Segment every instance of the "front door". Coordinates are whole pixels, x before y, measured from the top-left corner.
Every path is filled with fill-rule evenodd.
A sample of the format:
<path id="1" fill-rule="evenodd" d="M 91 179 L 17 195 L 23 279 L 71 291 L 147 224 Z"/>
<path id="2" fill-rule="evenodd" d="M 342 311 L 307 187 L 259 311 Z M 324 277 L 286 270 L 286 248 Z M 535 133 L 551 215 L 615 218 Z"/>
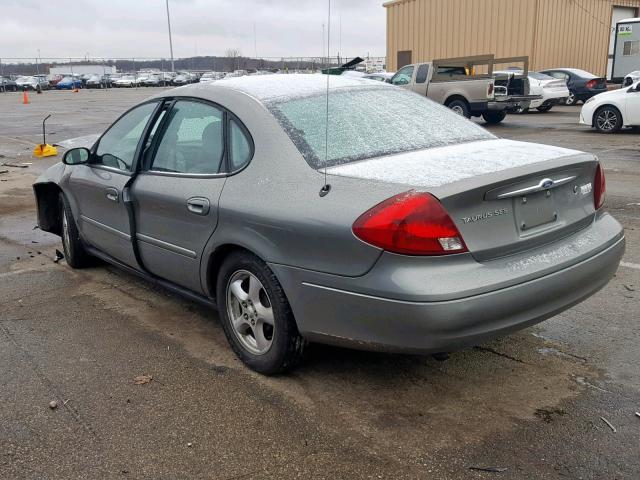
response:
<path id="1" fill-rule="evenodd" d="M 122 262 L 131 266 L 137 266 L 133 251 L 130 234 L 129 217 L 123 198 L 123 192 L 131 177 L 138 145 L 148 122 L 158 105 L 158 102 L 150 102 L 137 107 L 127 113 L 115 123 L 110 128 L 100 139 L 98 145 L 94 149 L 87 164 L 74 166 L 69 177 L 67 193 L 76 209 L 77 224 L 84 241 Z"/>
<path id="2" fill-rule="evenodd" d="M 193 100 L 177 100 L 168 112 L 148 159 L 143 162 L 143 169 L 138 175 L 132 187 L 132 195 L 135 200 L 136 238 L 142 262 L 147 270 L 154 274 L 197 292 L 203 291 L 200 279 L 200 264 L 204 247 L 216 228 L 218 217 L 218 202 L 226 180 L 225 129 L 226 114 L 222 110 L 210 104 Z"/>

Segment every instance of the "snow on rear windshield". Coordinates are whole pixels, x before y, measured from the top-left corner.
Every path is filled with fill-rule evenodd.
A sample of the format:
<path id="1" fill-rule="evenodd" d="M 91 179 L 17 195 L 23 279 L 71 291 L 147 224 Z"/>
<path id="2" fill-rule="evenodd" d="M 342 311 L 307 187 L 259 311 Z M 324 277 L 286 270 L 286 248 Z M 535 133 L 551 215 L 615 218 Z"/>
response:
<path id="1" fill-rule="evenodd" d="M 329 167 L 363 159 L 398 153 L 473 141 L 496 138 L 481 127 L 454 113 L 447 108 L 416 94 L 399 88 L 361 89 L 350 88 L 339 91 L 331 91 L 329 95 L 328 155 L 325 162 L 326 114 L 327 102 L 326 95 L 315 95 L 307 97 L 268 102 L 267 106 L 311 166 L 315 168 Z"/>

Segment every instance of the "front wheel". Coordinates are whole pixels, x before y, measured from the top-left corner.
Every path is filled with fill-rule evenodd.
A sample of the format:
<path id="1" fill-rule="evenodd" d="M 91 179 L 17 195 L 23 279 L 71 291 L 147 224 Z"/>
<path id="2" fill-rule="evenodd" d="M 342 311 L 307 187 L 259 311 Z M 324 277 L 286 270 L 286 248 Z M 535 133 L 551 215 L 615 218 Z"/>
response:
<path id="1" fill-rule="evenodd" d="M 623 124 L 622 116 L 619 110 L 612 106 L 604 106 L 596 111 L 595 116 L 594 125 L 597 131 L 608 134 L 617 132 L 622 128 Z"/>
<path id="2" fill-rule="evenodd" d="M 219 271 L 217 282 L 216 297 L 222 324 L 226 337 L 235 353 L 248 367 L 262 374 L 271 375 L 285 371 L 300 363 L 306 343 L 300 335 L 290 306 L 283 290 L 275 275 L 263 261 L 248 252 L 236 252 L 226 258 Z"/>
<path id="3" fill-rule="evenodd" d="M 59 208 L 61 219 L 61 233 L 63 249 L 65 258 L 68 265 L 75 269 L 87 267 L 91 265 L 91 258 L 84 248 L 69 204 L 64 194 L 59 193 Z"/>
<path id="4" fill-rule="evenodd" d="M 505 119 L 507 114 L 506 111 L 488 111 L 481 114 L 486 123 L 491 124 L 499 124 Z"/>
<path id="5" fill-rule="evenodd" d="M 539 107 L 538 106 L 537 110 L 542 113 L 545 113 L 551 110 L 553 105 L 544 105 Z"/>

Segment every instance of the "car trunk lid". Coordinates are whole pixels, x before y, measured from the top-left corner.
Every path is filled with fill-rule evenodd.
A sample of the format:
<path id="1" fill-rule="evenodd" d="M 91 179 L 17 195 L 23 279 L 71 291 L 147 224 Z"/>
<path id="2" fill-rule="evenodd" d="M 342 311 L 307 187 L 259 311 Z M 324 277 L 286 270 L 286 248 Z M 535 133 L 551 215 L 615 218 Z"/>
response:
<path id="1" fill-rule="evenodd" d="M 489 140 L 485 141 L 424 150 L 357 162 L 328 169 L 329 174 L 381 181 L 399 184 L 399 189 L 428 191 L 440 200 L 458 228 L 470 252 L 479 262 L 527 250 L 559 239 L 585 227 L 593 221 L 593 183 L 597 162 L 594 156 L 573 150 L 508 140 Z"/>

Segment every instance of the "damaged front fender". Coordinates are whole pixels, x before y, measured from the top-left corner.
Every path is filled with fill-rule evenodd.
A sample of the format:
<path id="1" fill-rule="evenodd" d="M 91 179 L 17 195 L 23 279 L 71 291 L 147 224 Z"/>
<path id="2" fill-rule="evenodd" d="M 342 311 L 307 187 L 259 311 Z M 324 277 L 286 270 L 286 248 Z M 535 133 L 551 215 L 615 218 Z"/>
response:
<path id="1" fill-rule="evenodd" d="M 38 226 L 41 230 L 59 235 L 61 234 L 61 220 L 59 200 L 59 195 L 61 192 L 60 184 L 64 175 L 65 165 L 61 163 L 57 163 L 48 169 L 34 182 L 33 187 L 36 202 Z"/>

